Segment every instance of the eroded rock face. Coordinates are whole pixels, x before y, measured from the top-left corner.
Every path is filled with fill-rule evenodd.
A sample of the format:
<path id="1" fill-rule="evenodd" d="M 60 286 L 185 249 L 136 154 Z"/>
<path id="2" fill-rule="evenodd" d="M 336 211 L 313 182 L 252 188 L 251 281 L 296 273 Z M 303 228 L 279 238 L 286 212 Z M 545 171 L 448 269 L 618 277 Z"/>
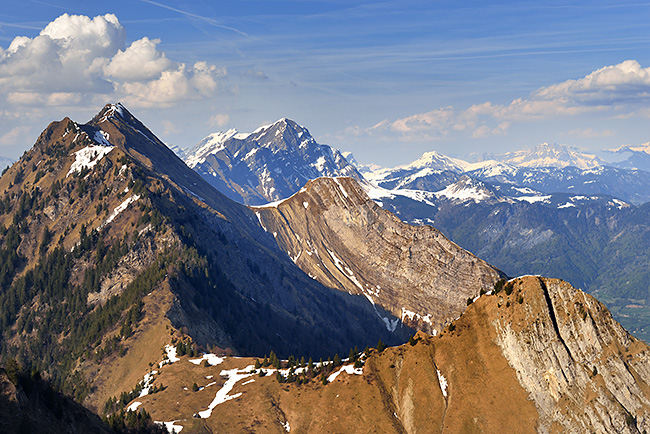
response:
<path id="1" fill-rule="evenodd" d="M 650 402 L 648 398 L 648 386 L 650 382 L 650 362 L 647 345 L 629 335 L 611 316 L 608 310 L 594 298 L 558 279 L 528 277 L 513 281 L 513 294 L 508 297 L 499 293 L 499 305 L 509 304 L 510 310 L 505 309 L 491 321 L 497 331 L 497 343 L 540 413 L 539 432 L 553 432 L 559 429 L 564 432 L 644 432 L 650 429 Z"/>
<path id="2" fill-rule="evenodd" d="M 434 334 L 466 309 L 468 299 L 477 296 L 480 290 L 489 291 L 501 275 L 499 271 L 447 239 L 435 228 L 428 226 L 413 226 L 405 224 L 392 214 L 382 209 L 370 199 L 356 181 L 350 178 L 320 178 L 310 182 L 294 196 L 272 207 L 254 208 L 264 228 L 275 236 L 277 243 L 305 273 L 327 286 L 367 297 L 378 309 L 382 308 L 400 318 L 405 323 Z M 389 329 L 397 327 L 399 322 L 385 320 Z"/>

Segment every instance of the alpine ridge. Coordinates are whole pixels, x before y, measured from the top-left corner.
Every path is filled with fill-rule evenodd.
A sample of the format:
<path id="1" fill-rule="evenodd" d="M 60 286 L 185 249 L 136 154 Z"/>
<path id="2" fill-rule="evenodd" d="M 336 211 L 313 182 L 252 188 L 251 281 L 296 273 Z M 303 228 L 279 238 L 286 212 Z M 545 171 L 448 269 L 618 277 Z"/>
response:
<path id="1" fill-rule="evenodd" d="M 304 188 L 288 199 L 276 204 L 254 208 L 265 230 L 273 234 L 279 245 L 305 273 L 327 286 L 365 296 L 373 305 L 378 304 L 404 322 L 433 335 L 465 310 L 468 300 L 492 288 L 502 273 L 450 241 L 432 226 L 412 226 L 404 223 L 372 201 L 353 178 L 320 178 L 308 182 Z M 388 329 L 397 327 L 400 322 L 391 323 L 386 319 Z"/>
<path id="2" fill-rule="evenodd" d="M 531 276 L 523 276 L 495 286 L 494 291 L 477 298 L 462 316 L 436 336 L 419 333 L 406 344 L 389 348 L 367 349 L 339 362 L 295 364 L 290 360 L 270 367 L 253 358 L 243 359 L 223 358 L 201 365 L 200 361 L 211 356 L 195 359 L 183 357 L 157 371 L 152 384 L 174 385 L 163 391 L 134 399 L 129 405 L 146 409 L 158 420 L 174 420 L 173 425 L 191 433 L 217 431 L 240 433 L 253 431 L 262 433 L 305 432 L 455 433 L 462 432 L 492 433 L 496 432 L 541 433 L 568 432 L 641 433 L 650 429 L 650 371 L 649 346 L 631 336 L 613 320 L 606 308 L 592 297 L 560 280 Z M 194 382 L 199 386 L 196 392 L 182 391 L 183 387 Z M 177 403 L 180 411 L 170 411 L 171 403 Z"/>
<path id="3" fill-rule="evenodd" d="M 360 180 L 362 176 L 338 151 L 328 146 L 318 144 L 307 129 L 284 117 L 273 124 L 261 127 L 249 134 L 239 133 L 234 129 L 224 133 L 216 133 L 206 138 L 185 154 L 184 160 L 209 183 L 232 199 L 248 205 L 258 205 L 283 199 L 289 197 L 309 180 L 324 176 L 350 176 Z"/>

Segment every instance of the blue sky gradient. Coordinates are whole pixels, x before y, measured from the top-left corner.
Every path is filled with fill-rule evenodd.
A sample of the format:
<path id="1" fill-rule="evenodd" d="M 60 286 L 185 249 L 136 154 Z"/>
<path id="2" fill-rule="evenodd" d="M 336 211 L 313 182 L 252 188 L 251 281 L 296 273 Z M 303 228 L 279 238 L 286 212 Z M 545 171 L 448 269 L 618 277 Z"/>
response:
<path id="1" fill-rule="evenodd" d="M 566 144 L 595 152 L 648 141 L 650 86 L 650 3 L 509 1 L 500 3 L 437 1 L 301 1 L 173 2 L 158 0 L 96 2 L 31 0 L 27 2 L 5 2 L 0 10 L 0 155 L 16 158 L 31 145 L 48 122 L 68 116 L 85 123 L 107 102 L 121 101 L 168 144 L 190 147 L 211 132 L 233 128 L 246 132 L 285 116 L 307 127 L 319 142 L 353 152 L 359 161 L 389 166 L 407 163 L 430 149 L 461 158 L 473 153 L 496 152 L 532 147 L 541 142 Z M 65 14 L 94 18 L 114 14 L 118 22 L 109 21 L 109 33 L 97 33 L 95 45 Z M 58 32 L 50 33 L 53 48 L 38 52 L 37 35 L 56 20 Z M 74 50 L 58 39 L 63 34 L 80 41 Z M 25 37 L 21 47 L 9 48 L 16 37 Z M 146 49 L 152 62 L 137 65 Z M 66 66 L 58 71 L 56 54 Z M 45 65 L 52 74 L 37 73 Z M 133 56 L 120 56 L 118 52 L 129 51 Z"/>

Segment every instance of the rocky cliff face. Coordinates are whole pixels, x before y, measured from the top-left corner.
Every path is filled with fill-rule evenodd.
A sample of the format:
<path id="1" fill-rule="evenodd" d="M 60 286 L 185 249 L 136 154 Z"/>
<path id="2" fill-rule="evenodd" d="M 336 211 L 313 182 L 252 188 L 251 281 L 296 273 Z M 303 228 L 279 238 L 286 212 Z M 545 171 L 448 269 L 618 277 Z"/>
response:
<path id="1" fill-rule="evenodd" d="M 508 297 L 497 296 L 504 312 L 492 318 L 492 323 L 497 332 L 497 342 L 510 365 L 516 371 L 518 380 L 534 403 L 540 415 L 539 432 L 646 432 L 650 427 L 650 397 L 648 387 L 650 383 L 650 354 L 648 346 L 629 335 L 611 316 L 605 307 L 592 297 L 559 280 L 529 277 L 513 281 L 513 294 Z M 504 308 L 503 303 L 511 304 L 509 310 Z"/>
<path id="2" fill-rule="evenodd" d="M 249 205 L 258 205 L 287 198 L 297 191 L 309 180 L 324 176 L 350 176 L 360 180 L 363 176 L 337 150 L 325 145 L 318 144 L 307 129 L 288 119 L 284 118 L 270 125 L 264 126 L 249 134 L 238 133 L 234 130 L 209 136 L 184 155 L 185 161 L 209 183 L 224 194 L 237 201 Z"/>
<path id="3" fill-rule="evenodd" d="M 481 290 L 489 291 L 500 276 L 500 272 L 450 241 L 433 227 L 407 225 L 372 201 L 356 181 L 350 178 L 320 178 L 310 182 L 292 197 L 276 205 L 254 209 L 264 228 L 275 237 L 278 244 L 303 271 L 326 286 L 365 296 L 375 305 L 386 310 L 407 323 L 434 334 L 465 310 L 468 298 L 475 298 Z M 400 324 L 386 319 L 387 328 L 393 329 Z"/>

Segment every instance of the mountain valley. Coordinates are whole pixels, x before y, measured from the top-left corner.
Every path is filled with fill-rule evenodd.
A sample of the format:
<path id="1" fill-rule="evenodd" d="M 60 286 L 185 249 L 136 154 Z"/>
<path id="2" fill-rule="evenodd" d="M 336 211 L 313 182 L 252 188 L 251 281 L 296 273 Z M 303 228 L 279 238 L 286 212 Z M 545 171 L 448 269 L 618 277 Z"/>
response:
<path id="1" fill-rule="evenodd" d="M 498 181 L 471 175 L 466 164 L 432 152 L 411 167 L 367 173 L 354 167 L 339 151 L 317 143 L 305 128 L 286 118 L 246 135 L 233 131 L 212 135 L 190 151 L 182 151 L 186 164 L 121 104 L 108 104 L 86 125 L 67 118 L 49 125 L 30 149 L 0 177 L 0 358 L 7 371 L 0 371 L 1 399 L 22 416 L 6 427 L 41 427 L 37 414 L 52 420 L 52 433 L 77 419 L 76 431 L 209 433 L 214 432 L 493 432 L 508 426 L 520 432 L 644 432 L 650 428 L 650 348 L 619 325 L 603 304 L 569 284 L 590 288 L 598 297 L 645 300 L 647 208 L 606 194 L 549 193 L 505 179 Z M 569 281 L 536 276 L 508 279 L 507 275 L 550 274 Z"/>
<path id="2" fill-rule="evenodd" d="M 603 166 L 602 159 L 557 145 L 543 144 L 528 152 L 485 156 L 481 162 L 471 163 L 447 157 L 432 150 L 410 164 L 390 169 L 359 166 L 359 174 L 353 176 L 373 200 L 405 222 L 417 225 L 432 225 L 453 241 L 509 275 L 540 274 L 562 278 L 607 302 L 617 318 L 638 337 L 650 339 L 650 305 L 646 306 L 648 300 L 647 271 L 650 259 L 644 242 L 649 236 L 644 202 L 648 202 L 650 191 L 650 172 L 624 167 L 639 159 L 644 149 L 620 150 L 633 153 L 628 163 L 617 163 L 619 167 Z M 294 148 L 302 136 L 312 138 L 304 127 L 286 128 L 296 123 L 284 119 L 244 137 L 256 137 L 259 131 L 274 130 L 283 132 L 273 134 L 274 142 L 266 141 L 266 149 L 277 158 L 254 166 L 246 159 L 229 160 L 233 167 L 246 167 L 250 172 L 239 184 L 257 185 L 263 177 L 270 183 L 292 176 L 304 160 L 304 147 L 299 151 Z M 199 158 L 209 160 L 207 153 L 213 152 L 215 156 L 225 155 L 222 144 L 215 149 L 198 144 L 194 152 L 188 151 L 184 158 L 191 164 Z M 314 173 L 318 167 L 312 165 L 304 177 L 313 179 L 338 173 L 349 173 L 349 164 Z M 284 191 L 284 195 L 265 196 L 266 203 L 288 198 L 304 186 L 296 182 L 293 188 Z M 228 178 L 230 171 L 213 165 L 218 178 Z M 213 184 L 226 194 L 235 194 L 230 188 Z M 328 146 L 318 145 L 312 160 Z M 260 206 L 261 197 L 243 203 Z M 215 134 L 210 137 L 236 136 L 235 132 Z M 200 170 L 206 180 L 215 179 Z M 339 154 L 333 149 L 325 154 Z M 355 161 L 353 155 L 347 154 L 350 161 Z M 228 151 L 233 159 L 236 152 Z"/>

